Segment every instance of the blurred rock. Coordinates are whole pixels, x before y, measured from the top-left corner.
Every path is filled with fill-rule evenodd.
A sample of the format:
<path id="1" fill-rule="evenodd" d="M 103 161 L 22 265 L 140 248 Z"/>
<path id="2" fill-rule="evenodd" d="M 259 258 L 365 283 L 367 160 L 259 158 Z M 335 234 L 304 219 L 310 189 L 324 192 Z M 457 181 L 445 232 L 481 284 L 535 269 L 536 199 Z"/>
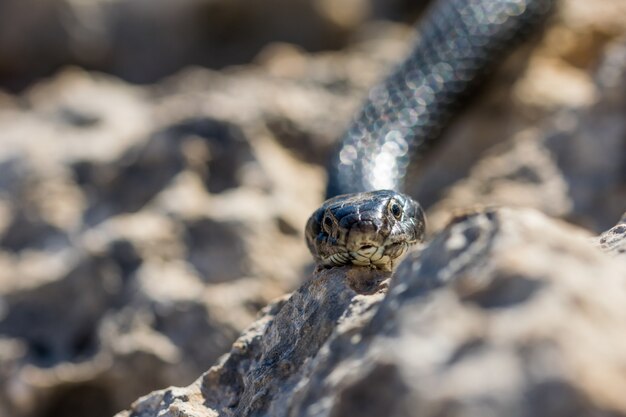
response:
<path id="1" fill-rule="evenodd" d="M 604 56 L 595 73 L 595 87 L 598 97 L 589 105 L 562 108 L 537 128 L 528 128 L 519 132 L 508 141 L 494 147 L 473 167 L 467 178 L 454 185 L 443 199 L 432 209 L 430 218 L 434 227 L 440 227 L 454 209 L 475 205 L 512 205 L 533 207 L 551 215 L 561 217 L 598 231 L 608 228 L 623 212 L 626 199 L 626 170 L 626 123 L 623 116 L 626 111 L 626 37 L 607 45 Z"/>
<path id="2" fill-rule="evenodd" d="M 266 127 L 264 116 L 268 110 L 279 116 L 281 107 L 268 85 L 281 88 L 295 97 L 311 90 L 296 81 L 259 78 L 260 73 L 218 75 L 230 80 L 214 90 L 210 82 L 217 73 L 195 70 L 153 88 L 136 88 L 110 77 L 71 69 L 26 91 L 18 105 L 6 107 L 0 115 L 4 138 L 0 150 L 0 306 L 0 413 L 9 416 L 111 415 L 142 394 L 173 383 L 187 384 L 219 357 L 268 301 L 297 286 L 310 261 L 299 225 L 304 223 L 323 186 L 322 170 L 303 163 L 278 144 Z M 197 103 L 213 103 L 220 111 L 205 109 Z M 319 100 L 340 100 L 321 91 Z M 236 98 L 243 82 L 249 95 Z M 262 101 L 247 101 L 252 97 L 265 97 Z M 243 119 L 241 109 L 248 106 Z"/>
<path id="3" fill-rule="evenodd" d="M 445 132 L 442 142 L 425 160 L 416 161 L 415 171 L 408 189 L 427 207 L 431 207 L 430 216 L 435 227 L 442 227 L 449 211 L 471 205 L 487 205 L 512 204 L 539 209 L 554 216 L 560 216 L 598 232 L 607 229 L 623 213 L 625 197 L 623 185 L 626 180 L 623 169 L 626 145 L 624 141 L 625 82 L 626 66 L 623 60 L 626 31 L 626 20 L 616 17 L 625 15 L 626 3 L 620 0 L 602 0 L 588 7 L 575 0 L 559 1 L 558 13 L 535 43 L 515 52 L 494 75 L 484 90 Z"/>
<path id="4" fill-rule="evenodd" d="M 199 65 L 216 68 L 249 62 L 264 47 L 273 42 L 287 42 L 298 45 L 308 50 L 337 49 L 346 46 L 353 33 L 365 21 L 374 17 L 389 17 L 409 8 L 409 2 L 373 7 L 374 0 L 354 0 L 339 2 L 320 0 L 291 1 L 287 0 L 269 0 L 262 3 L 246 0 L 188 0 L 172 2 L 167 0 L 113 1 L 47 0 L 5 0 L 0 3 L 0 87 L 23 88 L 36 78 L 49 75 L 62 66 L 76 65 L 113 74 L 131 82 L 154 82 L 186 66 Z"/>
<path id="5" fill-rule="evenodd" d="M 321 270 L 290 297 L 266 307 L 264 315 L 242 334 L 229 353 L 194 383 L 186 388 L 168 388 L 143 397 L 118 416 L 279 416 L 368 416 L 513 415 L 526 416 L 601 415 L 626 416 L 626 403 L 622 394 L 626 381 L 621 371 L 626 361 L 626 339 L 622 336 L 626 310 L 625 264 L 602 253 L 590 243 L 585 233 L 533 211 L 503 209 L 460 216 L 420 251 L 408 255 L 417 264 L 401 263 L 387 291 L 385 276 L 354 268 Z"/>

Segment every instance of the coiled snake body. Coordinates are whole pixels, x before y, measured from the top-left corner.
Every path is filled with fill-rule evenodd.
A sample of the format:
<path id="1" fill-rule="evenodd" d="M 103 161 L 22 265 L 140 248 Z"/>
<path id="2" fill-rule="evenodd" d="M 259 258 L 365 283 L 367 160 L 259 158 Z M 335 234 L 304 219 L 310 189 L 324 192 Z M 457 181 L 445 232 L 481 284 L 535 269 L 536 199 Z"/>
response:
<path id="1" fill-rule="evenodd" d="M 307 243 L 317 261 L 324 266 L 350 264 L 390 270 L 410 245 L 423 239 L 425 224 L 423 212 L 418 203 L 399 191 L 410 162 L 424 152 L 433 141 L 437 139 L 462 100 L 503 56 L 521 42 L 544 20 L 553 7 L 554 0 L 438 0 L 427 13 L 419 29 L 419 39 L 409 55 L 383 82 L 372 89 L 360 112 L 348 128 L 330 166 L 327 197 L 331 197 L 309 219 L 306 229 Z M 402 209 L 399 218 L 391 208 L 395 205 Z"/>

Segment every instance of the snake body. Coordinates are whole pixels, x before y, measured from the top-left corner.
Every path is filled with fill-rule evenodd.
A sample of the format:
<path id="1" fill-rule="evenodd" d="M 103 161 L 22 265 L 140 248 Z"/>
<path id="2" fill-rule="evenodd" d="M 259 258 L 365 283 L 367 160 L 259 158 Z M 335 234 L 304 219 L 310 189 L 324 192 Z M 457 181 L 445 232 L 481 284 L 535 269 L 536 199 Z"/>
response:
<path id="1" fill-rule="evenodd" d="M 346 252 L 346 242 L 332 236 L 350 235 L 337 216 L 340 212 L 342 219 L 359 213 L 359 222 L 369 223 L 373 221 L 395 223 L 394 242 L 405 242 L 407 247 L 423 238 L 424 224 L 423 212 L 417 203 L 399 191 L 410 163 L 423 153 L 438 138 L 466 95 L 472 90 L 489 71 L 543 22 L 553 8 L 555 0 L 438 0 L 427 12 L 418 28 L 419 38 L 409 54 L 383 82 L 372 88 L 362 108 L 345 133 L 330 166 L 326 197 L 334 197 L 324 203 L 309 219 L 306 230 L 307 242 L 314 256 L 322 265 L 331 266 L 350 263 L 384 269 L 393 266 L 393 262 L 375 261 L 371 258 L 337 255 Z M 409 215 L 397 220 L 387 208 L 391 200 L 403 202 L 406 207 L 417 207 L 415 217 Z M 338 223 L 338 230 L 326 228 L 324 213 L 334 216 Z M 369 241 L 385 243 L 385 239 L 368 237 Z M 382 249 L 378 246 L 367 249 L 376 254 Z M 350 228 L 358 227 L 351 223 Z"/>

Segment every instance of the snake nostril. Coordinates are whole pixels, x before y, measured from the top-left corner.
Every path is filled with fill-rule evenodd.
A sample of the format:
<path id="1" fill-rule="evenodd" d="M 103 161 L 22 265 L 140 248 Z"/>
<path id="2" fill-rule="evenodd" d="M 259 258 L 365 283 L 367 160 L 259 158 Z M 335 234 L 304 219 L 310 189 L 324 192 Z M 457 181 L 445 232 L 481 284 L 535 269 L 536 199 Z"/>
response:
<path id="1" fill-rule="evenodd" d="M 373 248 L 374 246 L 370 244 L 367 244 L 360 246 L 359 250 L 365 250 Z"/>

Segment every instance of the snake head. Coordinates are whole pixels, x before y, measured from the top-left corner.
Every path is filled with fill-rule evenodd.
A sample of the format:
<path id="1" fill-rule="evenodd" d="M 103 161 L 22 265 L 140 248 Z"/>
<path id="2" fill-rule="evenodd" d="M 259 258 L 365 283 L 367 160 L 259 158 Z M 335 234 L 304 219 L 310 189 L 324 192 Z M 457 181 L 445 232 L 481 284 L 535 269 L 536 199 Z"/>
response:
<path id="1" fill-rule="evenodd" d="M 323 266 L 330 267 L 350 264 L 384 270 L 392 270 L 399 259 L 414 244 L 423 241 L 425 230 L 425 217 L 421 206 L 407 195 L 390 190 L 379 190 L 370 192 L 340 195 L 326 201 L 312 214 L 307 223 L 305 233 L 308 247 L 317 262 Z"/>

